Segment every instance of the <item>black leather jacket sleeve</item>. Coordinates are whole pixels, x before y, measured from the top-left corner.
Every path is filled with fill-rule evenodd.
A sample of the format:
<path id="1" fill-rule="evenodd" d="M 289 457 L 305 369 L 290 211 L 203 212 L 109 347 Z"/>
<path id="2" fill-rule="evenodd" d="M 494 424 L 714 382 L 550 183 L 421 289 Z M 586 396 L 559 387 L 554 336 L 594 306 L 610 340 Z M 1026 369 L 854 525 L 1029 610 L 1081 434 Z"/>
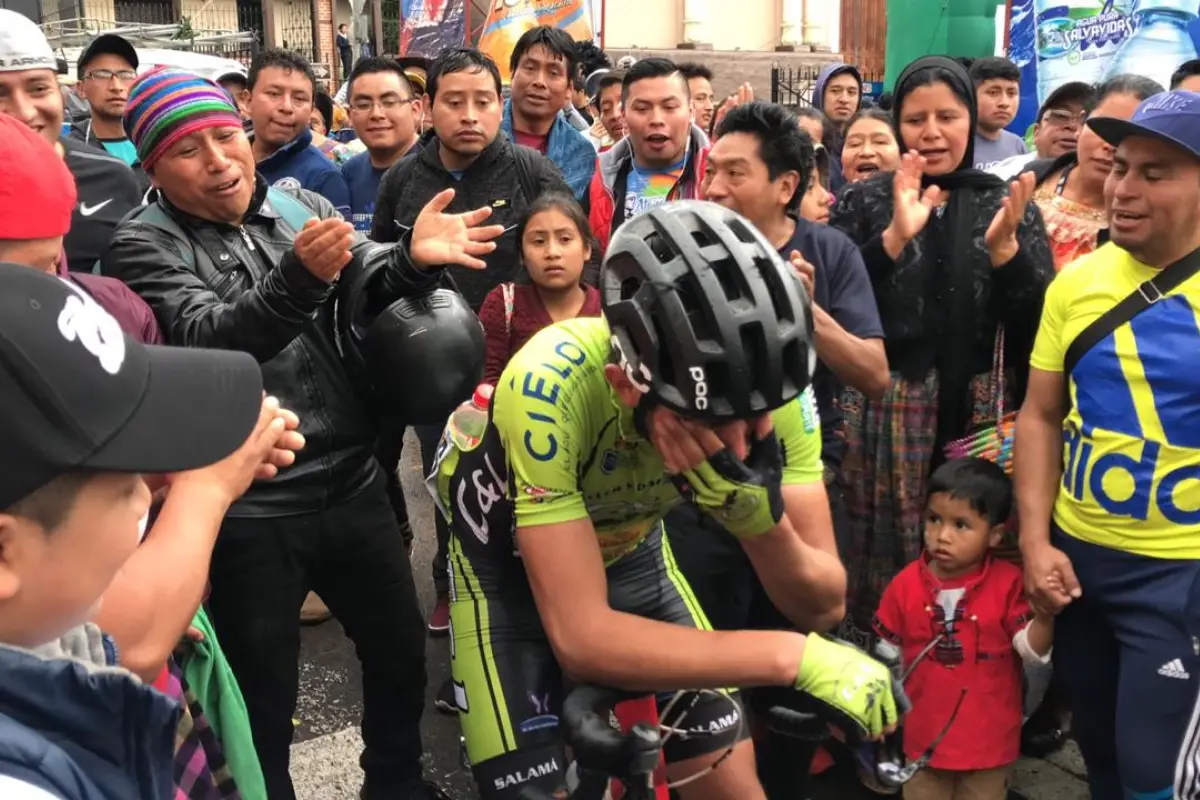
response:
<path id="1" fill-rule="evenodd" d="M 224 299 L 197 272 L 193 259 L 185 258 L 178 248 L 186 246 L 156 227 L 129 220 L 115 234 L 106 258 L 113 271 L 152 307 L 168 342 L 174 345 L 245 351 L 262 363 L 272 359 L 312 323 L 313 314 L 332 292 L 332 286 L 311 275 L 289 249 L 272 268 L 261 264 L 265 274 L 234 296 Z M 223 276 L 213 278 L 213 283 L 219 284 Z"/>

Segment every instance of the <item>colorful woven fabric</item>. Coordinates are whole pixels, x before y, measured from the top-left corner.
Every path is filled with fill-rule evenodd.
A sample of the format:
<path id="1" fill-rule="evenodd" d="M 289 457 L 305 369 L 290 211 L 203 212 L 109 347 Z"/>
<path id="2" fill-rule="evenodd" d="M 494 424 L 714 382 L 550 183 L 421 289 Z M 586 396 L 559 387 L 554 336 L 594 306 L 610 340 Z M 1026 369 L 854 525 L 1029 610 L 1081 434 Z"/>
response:
<path id="1" fill-rule="evenodd" d="M 213 82 L 186 71 L 164 67 L 143 75 L 131 88 L 123 122 L 126 133 L 135 146 L 144 170 L 151 170 L 158 159 L 170 146 L 186 135 L 206 128 L 227 126 L 242 129 L 242 120 L 225 90 Z"/>

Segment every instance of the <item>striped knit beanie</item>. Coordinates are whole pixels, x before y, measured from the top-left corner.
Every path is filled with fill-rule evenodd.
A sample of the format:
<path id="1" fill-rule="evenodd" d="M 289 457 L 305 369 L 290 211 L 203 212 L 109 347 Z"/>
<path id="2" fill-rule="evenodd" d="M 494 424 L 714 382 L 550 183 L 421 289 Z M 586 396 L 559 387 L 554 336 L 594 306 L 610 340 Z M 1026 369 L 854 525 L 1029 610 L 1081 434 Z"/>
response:
<path id="1" fill-rule="evenodd" d="M 144 169 L 151 170 L 158 159 L 173 144 L 186 135 L 206 128 L 226 126 L 242 129 L 242 121 L 227 92 L 215 83 L 192 73 L 163 66 L 144 75 L 130 89 L 123 122 L 126 134 L 133 144 Z"/>

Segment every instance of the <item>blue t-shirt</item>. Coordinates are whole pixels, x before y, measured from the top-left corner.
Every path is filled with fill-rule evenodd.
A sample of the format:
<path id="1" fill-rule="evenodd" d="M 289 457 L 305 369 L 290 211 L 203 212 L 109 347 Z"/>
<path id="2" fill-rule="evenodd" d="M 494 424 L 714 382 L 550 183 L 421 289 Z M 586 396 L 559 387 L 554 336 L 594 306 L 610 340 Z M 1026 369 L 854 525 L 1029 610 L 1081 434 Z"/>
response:
<path id="1" fill-rule="evenodd" d="M 814 302 L 849 333 L 861 339 L 883 338 L 884 334 L 870 280 L 859 250 L 852 240 L 839 230 L 798 218 L 792 238 L 778 251 L 785 261 L 793 250 L 798 251 L 814 268 Z M 841 382 L 824 363 L 819 362 L 812 382 L 822 426 L 822 458 L 826 464 L 835 467 L 839 466 L 844 455 L 844 442 L 835 434 L 842 422 L 842 414 L 837 400 L 843 389 Z"/>
<path id="2" fill-rule="evenodd" d="M 352 157 L 342 165 L 341 172 L 349 188 L 351 209 L 350 220 L 357 231 L 368 233 L 371 229 L 381 180 L 387 169 L 375 167 L 371 162 L 369 153 L 364 152 Z"/>
<path id="3" fill-rule="evenodd" d="M 98 140 L 106 152 L 122 161 L 127 165 L 132 167 L 138 160 L 136 149 L 131 141 L 127 138 L 108 140 L 102 139 Z"/>

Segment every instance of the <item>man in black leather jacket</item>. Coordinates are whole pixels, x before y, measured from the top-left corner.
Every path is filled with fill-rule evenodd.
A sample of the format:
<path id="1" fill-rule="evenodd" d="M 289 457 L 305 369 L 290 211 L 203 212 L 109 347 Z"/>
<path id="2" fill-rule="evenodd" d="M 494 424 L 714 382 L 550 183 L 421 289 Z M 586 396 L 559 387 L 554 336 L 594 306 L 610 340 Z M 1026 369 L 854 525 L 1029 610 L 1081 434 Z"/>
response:
<path id="1" fill-rule="evenodd" d="M 125 123 L 157 188 L 149 205 L 124 221 L 115 234 L 103 270 L 126 281 L 155 311 L 168 344 L 247 351 L 260 361 L 265 390 L 299 415 L 306 446 L 293 467 L 251 489 L 226 516 L 212 558 L 209 608 L 224 650 L 246 698 L 255 743 L 272 800 L 294 798 L 287 768 L 298 682 L 299 608 L 310 587 L 320 593 L 354 642 L 363 668 L 364 798 L 425 798 L 442 796 L 422 779 L 420 725 L 425 684 L 423 630 L 412 574 L 386 493 L 384 476 L 374 456 L 377 433 L 372 417 L 342 364 L 334 327 L 335 291 L 340 274 L 361 268 L 363 257 L 388 259 L 381 281 L 370 289 L 380 305 L 433 286 L 444 264 L 479 265 L 473 256 L 489 253 L 500 226 L 476 227 L 489 213 L 442 214 L 451 197 L 445 192 L 424 210 L 406 239 L 389 248 L 360 239 L 326 199 L 305 190 L 292 194 L 266 187 L 234 108 L 216 84 L 179 72 L 147 75 L 132 89 Z M 144 123 L 148 98 L 169 84 L 184 101 L 176 119 L 183 129 Z"/>

